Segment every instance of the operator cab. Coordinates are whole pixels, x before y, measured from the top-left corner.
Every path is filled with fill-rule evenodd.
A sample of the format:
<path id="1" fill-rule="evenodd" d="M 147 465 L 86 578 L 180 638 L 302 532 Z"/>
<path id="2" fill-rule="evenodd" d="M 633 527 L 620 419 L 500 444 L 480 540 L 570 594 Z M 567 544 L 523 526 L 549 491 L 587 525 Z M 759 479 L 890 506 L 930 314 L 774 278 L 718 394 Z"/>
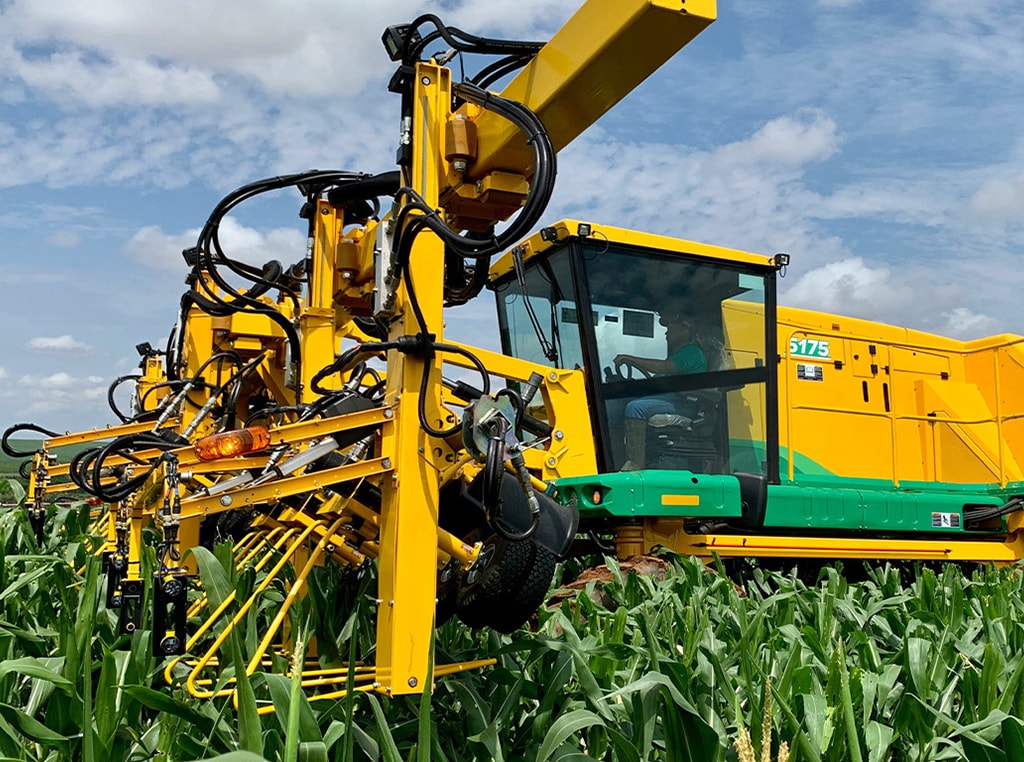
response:
<path id="1" fill-rule="evenodd" d="M 602 226 L 564 222 L 538 234 L 499 261 L 493 271 L 503 352 L 538 364 L 584 371 L 599 471 L 670 469 L 702 474 L 754 473 L 773 483 L 778 481 L 777 395 L 775 381 L 775 264 L 770 258 L 722 248 Z"/>

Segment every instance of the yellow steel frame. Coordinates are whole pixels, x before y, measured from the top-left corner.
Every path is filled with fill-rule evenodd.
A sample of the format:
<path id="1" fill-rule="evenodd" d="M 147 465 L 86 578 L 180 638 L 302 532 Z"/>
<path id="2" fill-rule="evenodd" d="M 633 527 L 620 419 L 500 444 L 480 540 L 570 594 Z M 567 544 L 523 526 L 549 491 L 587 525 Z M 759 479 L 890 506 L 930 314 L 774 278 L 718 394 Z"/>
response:
<path id="1" fill-rule="evenodd" d="M 434 677 L 492 662 L 432 666 L 436 570 L 453 557 L 468 569 L 480 548 L 438 527 L 439 487 L 450 480 L 469 478 L 476 470 L 453 437 L 434 439 L 420 427 L 420 409 L 435 429 L 449 429 L 456 421 L 452 400 L 440 382 L 442 363 L 466 364 L 458 355 L 388 352 L 384 406 L 374 410 L 301 423 L 274 422 L 269 426 L 274 453 L 202 463 L 191 448 L 134 453 L 139 462 L 160 463 L 142 488 L 125 500 L 108 519 L 106 548 L 116 547 L 128 524 L 127 579 L 140 578 L 143 528 L 160 515 L 164 499 L 182 495 L 171 522 L 178 522 L 181 547 L 194 546 L 202 518 L 224 511 L 273 505 L 276 515 L 253 516 L 250 535 L 234 547 L 235 560 L 266 574 L 250 598 L 239 604 L 222 631 L 212 637 L 212 629 L 236 604 L 232 596 L 208 615 L 186 644 L 190 652 L 213 640 L 191 666 L 184 686 L 196 696 L 215 697 L 234 693 L 206 676 L 225 641 L 289 562 L 296 572 L 287 597 L 245 668 L 250 675 L 266 663 L 273 640 L 287 640 L 285 617 L 314 567 L 328 557 L 351 567 L 376 558 L 379 577 L 375 667 L 356 667 L 356 688 L 397 695 L 431 690 Z M 212 391 L 240 361 L 259 363 L 247 384 L 266 391 L 281 406 L 315 401 L 314 376 L 333 362 L 344 341 L 367 341 L 351 316 L 369 314 L 374 294 L 375 234 L 398 220 L 352 225 L 341 211 L 322 199 L 315 206 L 308 290 L 300 301 L 258 299 L 297 326 L 302 371 L 296 373 L 283 328 L 265 315 L 248 312 L 212 317 L 193 304 L 183 326 L 182 377 L 213 376 L 214 384 L 194 388 L 177 416 L 160 424 L 194 441 L 215 429 L 213 420 L 195 420 Z M 715 0 L 589 0 L 502 94 L 535 110 L 546 125 L 556 150 L 570 141 L 710 23 L 715 17 Z M 412 149 L 401 179 L 457 230 L 467 204 L 487 226 L 513 210 L 530 189 L 532 155 L 520 134 L 503 119 L 472 105 L 453 115 L 451 72 L 432 62 L 416 64 L 412 84 Z M 547 369 L 468 346 L 492 372 L 520 382 L 542 372 L 542 396 L 553 434 L 524 453 L 534 481 L 595 472 L 596 460 L 581 371 Z M 389 339 L 426 333 L 443 342 L 443 243 L 434 233 L 417 235 L 395 301 Z M 285 448 L 287 459 L 337 431 L 374 431 L 374 450 L 367 457 L 318 472 L 297 471 L 264 483 L 213 489 L 246 469 L 263 468 Z M 66 489 L 49 481 L 67 474 L 67 465 L 49 463 L 50 449 L 152 430 L 150 422 L 49 438 L 38 455 L 31 485 L 39 494 Z M 447 125 L 464 116 L 475 122 L 478 150 L 465 171 L 456 171 L 446 158 Z M 147 356 L 139 386 L 151 411 L 166 395 L 160 360 Z M 347 493 L 331 493 L 330 485 L 371 480 L 382 493 L 379 512 Z M 351 670 L 313 667 L 303 669 L 303 685 L 320 688 L 345 682 Z M 209 605 L 202 596 L 192 602 L 187 615 L 200 616 Z M 211 276 L 200 273 L 199 291 L 217 292 Z M 490 204 L 481 188 L 493 190 L 509 203 Z M 286 498 L 309 495 L 301 509 L 287 508 Z M 414 286 L 424 325 L 414 317 L 410 284 Z M 172 680 L 185 662 L 179 658 L 164 673 Z M 130 460 L 114 456 L 108 464 L 135 468 Z M 211 366 L 206 364 L 220 352 L 235 353 Z M 322 380 L 332 390 L 346 378 Z M 428 380 L 425 400 L 419 389 L 424 374 Z M 240 393 L 238 414 L 248 412 Z M 354 516 L 362 520 L 358 530 L 349 526 Z M 195 573 L 193 561 L 179 568 Z M 181 484 L 168 480 L 176 470 Z"/>
<path id="2" fill-rule="evenodd" d="M 622 525 L 616 529 L 616 554 L 621 558 L 650 552 L 654 548 L 663 547 L 684 555 L 693 555 L 709 561 L 716 555 L 722 557 L 752 557 L 777 558 L 954 561 L 1006 564 L 1015 563 L 1024 557 L 1024 536 L 1014 532 L 1003 542 L 987 541 L 907 540 L 885 538 L 809 537 L 770 535 L 703 534 L 697 535 L 685 533 L 682 519 L 647 519 L 641 524 Z"/>

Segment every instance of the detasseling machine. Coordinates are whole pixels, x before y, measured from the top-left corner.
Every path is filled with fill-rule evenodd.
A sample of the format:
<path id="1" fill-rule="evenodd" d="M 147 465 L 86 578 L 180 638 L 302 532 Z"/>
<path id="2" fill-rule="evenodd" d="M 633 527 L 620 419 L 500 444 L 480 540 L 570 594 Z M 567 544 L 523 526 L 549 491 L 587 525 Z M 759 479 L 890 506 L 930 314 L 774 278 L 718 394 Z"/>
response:
<path id="1" fill-rule="evenodd" d="M 967 343 L 856 319 L 778 307 L 775 286 L 790 257 L 761 255 L 585 221 L 543 221 L 556 176 L 557 152 L 714 21 L 714 0 L 588 0 L 547 44 L 486 39 L 446 25 L 432 14 L 386 30 L 382 42 L 397 68 L 388 86 L 402 102 L 395 172 L 311 171 L 249 183 L 223 198 L 184 257 L 190 270 L 177 324 L 163 349 L 140 345 L 140 373 L 114 382 L 135 385 L 131 410 L 112 405 L 119 424 L 62 436 L 33 424 L 15 424 L 4 434 L 4 450 L 28 458 L 28 518 L 42 537 L 52 501 L 73 489 L 87 492 L 101 527 L 108 606 L 119 608 L 122 630 L 152 629 L 153 649 L 168 660 L 166 674 L 197 696 L 231 695 L 235 683 L 217 679 L 230 632 L 243 626 L 259 630 L 246 662 L 248 674 L 282 665 L 296 634 L 288 616 L 318 568 L 337 567 L 339 588 L 376 566 L 375 639 L 370 651 L 336 663 L 311 639 L 301 680 L 318 699 L 355 689 L 400 694 L 430 690 L 433 678 L 485 662 L 446 664 L 434 659 L 432 629 L 454 615 L 469 626 L 514 632 L 543 604 L 559 559 L 605 553 L 626 557 L 662 549 L 699 556 L 1014 562 L 1024 556 L 1020 530 L 1024 472 L 1024 339 L 1005 335 Z M 258 267 L 245 263 L 220 243 L 219 223 L 246 199 L 283 188 L 297 190 L 309 247 Z M 445 312 L 487 292 L 496 300 L 501 354 L 444 337 Z M 212 601 L 197 582 L 196 552 L 231 537 L 242 590 Z M 18 451 L 11 436 L 29 430 L 45 435 L 37 452 Z"/>

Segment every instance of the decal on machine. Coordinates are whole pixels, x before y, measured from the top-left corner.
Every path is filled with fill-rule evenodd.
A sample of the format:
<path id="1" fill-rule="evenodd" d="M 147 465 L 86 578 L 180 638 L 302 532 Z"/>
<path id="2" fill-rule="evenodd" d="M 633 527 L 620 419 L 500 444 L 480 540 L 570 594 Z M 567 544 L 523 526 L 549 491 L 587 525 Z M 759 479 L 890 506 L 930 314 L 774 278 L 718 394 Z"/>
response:
<path id="1" fill-rule="evenodd" d="M 802 338 L 790 338 L 789 352 L 790 356 L 796 357 L 827 360 L 831 359 L 830 341 L 828 340 L 809 338 L 806 337 Z"/>
<path id="2" fill-rule="evenodd" d="M 797 378 L 801 380 L 816 381 L 820 382 L 823 381 L 823 366 L 815 364 L 796 364 Z"/>
<path id="3" fill-rule="evenodd" d="M 959 528 L 961 523 L 961 518 L 958 513 L 940 512 L 934 512 L 932 515 L 932 524 L 933 528 Z"/>

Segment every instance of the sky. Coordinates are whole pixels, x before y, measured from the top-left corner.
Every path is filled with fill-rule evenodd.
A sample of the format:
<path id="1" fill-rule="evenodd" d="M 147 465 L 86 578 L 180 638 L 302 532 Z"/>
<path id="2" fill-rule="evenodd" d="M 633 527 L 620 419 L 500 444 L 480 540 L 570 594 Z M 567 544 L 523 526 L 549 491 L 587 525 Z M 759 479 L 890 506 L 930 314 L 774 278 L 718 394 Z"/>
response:
<path id="1" fill-rule="evenodd" d="M 780 287 L 780 303 L 845 314 L 962 338 L 1024 332 L 1018 297 L 1024 283 L 1017 260 L 1024 241 L 1024 4 L 1016 0 L 909 0 L 897 3 L 876 0 L 719 0 L 717 21 L 559 155 L 559 175 L 546 222 L 570 216 L 762 253 L 788 252 L 793 260 Z M 581 0 L 144 0 L 0 0 L 0 428 L 26 421 L 57 431 L 78 431 L 115 422 L 105 400 L 110 381 L 137 368 L 140 341 L 163 347 L 175 317 L 187 269 L 181 256 L 216 203 L 233 188 L 255 179 L 313 168 L 374 172 L 392 170 L 398 134 L 398 98 L 385 87 L 394 69 L 379 40 L 383 29 L 431 11 L 466 31 L 512 39 L 546 39 L 573 13 Z M 278 193 L 243 205 L 221 228 L 226 247 L 252 262 L 299 260 L 305 244 L 299 196 Z M 486 295 L 448 316 L 449 337 L 494 348 L 493 300 Z"/>

